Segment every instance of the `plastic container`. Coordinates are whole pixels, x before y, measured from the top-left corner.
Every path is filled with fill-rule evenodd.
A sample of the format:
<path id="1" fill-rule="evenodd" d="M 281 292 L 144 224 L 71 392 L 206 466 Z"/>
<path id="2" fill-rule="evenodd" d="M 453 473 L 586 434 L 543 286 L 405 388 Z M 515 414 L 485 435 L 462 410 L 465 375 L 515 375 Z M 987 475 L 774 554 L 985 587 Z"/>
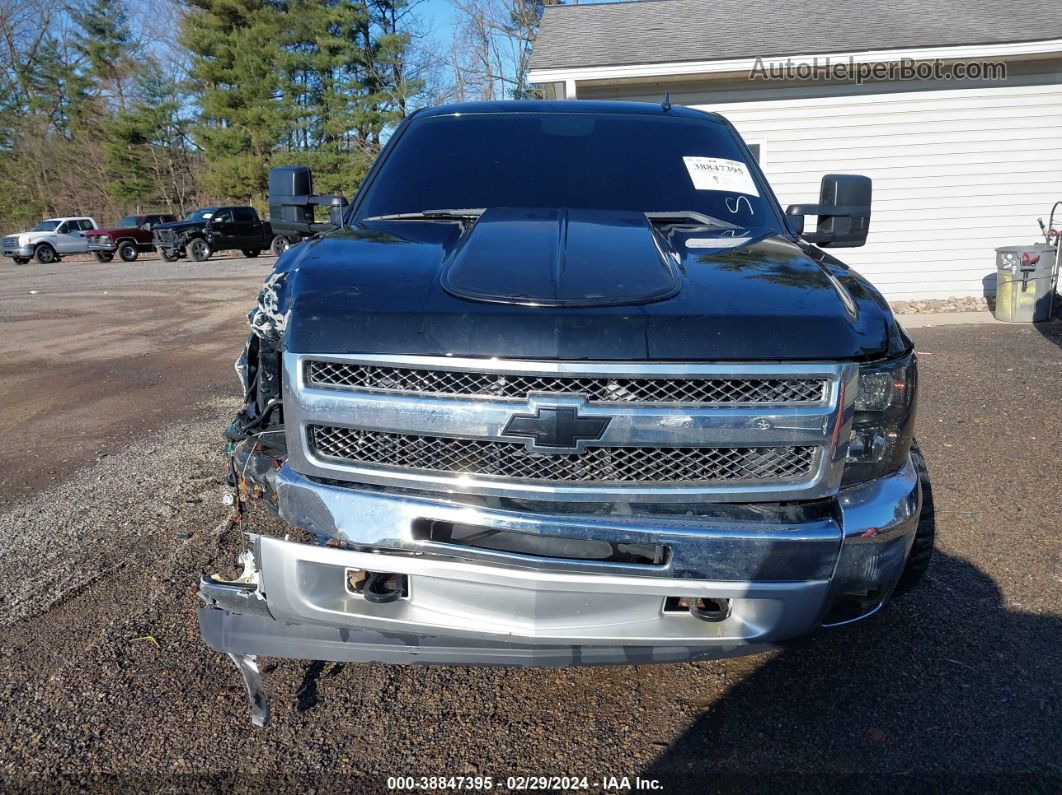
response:
<path id="1" fill-rule="evenodd" d="M 1042 322 L 1050 319 L 1052 301 L 1057 277 L 1055 270 L 1057 252 L 1055 247 L 1041 243 L 1033 245 L 996 248 L 997 281 L 994 315 L 998 320 L 1006 322 Z"/>

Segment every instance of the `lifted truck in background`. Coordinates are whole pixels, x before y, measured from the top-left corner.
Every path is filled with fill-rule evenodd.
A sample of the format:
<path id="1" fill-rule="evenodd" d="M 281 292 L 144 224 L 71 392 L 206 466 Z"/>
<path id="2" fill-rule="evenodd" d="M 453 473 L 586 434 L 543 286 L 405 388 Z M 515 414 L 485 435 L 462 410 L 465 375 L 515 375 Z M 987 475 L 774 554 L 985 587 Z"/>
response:
<path id="1" fill-rule="evenodd" d="M 246 258 L 257 257 L 262 250 L 269 247 L 274 236 L 269 223 L 262 221 L 253 207 L 243 206 L 213 207 L 195 211 L 182 221 L 157 225 L 153 228 L 154 244 L 166 261 L 172 262 L 184 256 L 198 262 L 206 261 L 215 252 L 226 250 L 240 250 Z"/>
<path id="2" fill-rule="evenodd" d="M 545 665 L 656 663 L 754 653 L 796 636 L 865 619 L 924 574 L 933 549 L 933 516 L 925 466 L 913 441 L 917 380 L 914 348 L 877 289 L 823 249 L 864 244 L 870 224 L 871 180 L 846 174 L 822 177 L 819 203 L 781 209 L 747 145 L 724 117 L 664 104 L 523 101 L 446 106 L 415 112 L 396 129 L 347 211 L 340 197 L 309 197 L 306 170 L 276 172 L 272 199 L 308 224 L 314 204 L 331 204 L 333 227 L 281 255 L 261 291 L 238 367 L 246 398 L 226 435 L 233 443 L 231 481 L 238 510 L 255 498 L 317 543 L 250 532 L 239 576 L 201 579 L 200 630 L 209 647 L 229 655 L 244 677 L 256 725 L 269 719 L 256 656 L 411 663 Z M 803 232 L 805 214 L 818 216 L 815 232 Z"/>

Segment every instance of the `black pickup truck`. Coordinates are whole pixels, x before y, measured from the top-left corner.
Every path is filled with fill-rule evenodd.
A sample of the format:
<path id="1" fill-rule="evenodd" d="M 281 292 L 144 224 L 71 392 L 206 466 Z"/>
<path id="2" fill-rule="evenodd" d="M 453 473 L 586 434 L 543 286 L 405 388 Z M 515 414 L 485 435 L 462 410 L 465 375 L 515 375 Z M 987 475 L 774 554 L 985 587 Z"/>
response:
<path id="1" fill-rule="evenodd" d="M 214 252 L 226 250 L 239 250 L 247 257 L 257 257 L 261 251 L 270 247 L 273 239 L 273 234 L 269 223 L 261 220 L 253 207 L 231 206 L 196 210 L 182 221 L 157 225 L 153 228 L 154 244 L 165 260 L 171 262 L 183 257 L 198 261 L 206 261 Z"/>
<path id="2" fill-rule="evenodd" d="M 296 205 L 293 223 L 309 223 L 314 204 L 331 204 L 333 223 L 279 257 L 249 318 L 251 333 L 239 363 L 246 402 L 225 435 L 233 444 L 230 481 L 238 508 L 253 499 L 302 531 L 298 540 L 272 532 L 249 535 L 238 576 L 202 578 L 199 622 L 206 643 L 231 657 L 245 678 L 256 724 L 269 718 L 254 655 L 324 660 L 544 666 L 667 662 L 756 652 L 812 631 L 863 620 L 924 574 L 933 549 L 933 515 L 926 471 L 913 435 L 918 375 L 913 345 L 874 286 L 824 249 L 864 245 L 870 221 L 871 180 L 856 175 L 825 175 L 816 203 L 781 208 L 754 157 L 731 124 L 719 115 L 662 104 L 526 101 L 445 106 L 415 113 L 397 128 L 348 208 L 341 197 L 308 197 L 309 174 L 287 170 L 274 181 Z M 818 217 L 814 231 L 803 231 L 806 214 Z"/>

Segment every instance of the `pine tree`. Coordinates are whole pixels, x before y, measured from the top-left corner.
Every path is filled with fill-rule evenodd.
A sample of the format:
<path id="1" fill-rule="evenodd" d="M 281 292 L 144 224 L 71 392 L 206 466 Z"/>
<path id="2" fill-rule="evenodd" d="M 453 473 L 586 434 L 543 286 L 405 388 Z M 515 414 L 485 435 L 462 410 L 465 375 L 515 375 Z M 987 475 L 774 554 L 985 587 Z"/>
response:
<path id="1" fill-rule="evenodd" d="M 208 189 L 219 195 L 245 201 L 264 194 L 271 155 L 290 127 L 290 113 L 282 101 L 280 73 L 281 52 L 280 45 L 286 20 L 282 5 L 264 0 L 191 0 L 192 9 L 185 19 L 182 41 L 193 54 L 191 74 L 200 92 L 201 123 L 197 130 L 197 139 L 209 162 Z"/>
<path id="2" fill-rule="evenodd" d="M 84 73 L 95 86 L 104 101 L 113 104 L 119 110 L 125 110 L 128 90 L 127 83 L 136 72 L 136 45 L 130 27 L 128 14 L 124 0 L 94 0 L 85 7 L 73 6 L 69 10 L 72 20 L 81 28 L 74 38 L 74 47 L 85 61 Z"/>
<path id="3" fill-rule="evenodd" d="M 314 167 L 319 191 L 354 190 L 379 147 L 382 134 L 405 114 L 409 98 L 420 86 L 404 72 L 410 38 L 402 29 L 407 0 L 189 0 L 192 10 L 187 17 L 181 41 L 193 52 L 192 75 L 198 87 L 201 123 L 195 134 L 209 162 L 211 191 L 235 199 L 259 199 L 264 195 L 268 168 L 272 165 L 306 164 Z"/>
<path id="4" fill-rule="evenodd" d="M 48 35 L 35 63 L 29 69 L 30 96 L 27 103 L 29 112 L 43 114 L 55 132 L 68 138 L 86 122 L 88 116 L 90 81 L 78 71 L 59 42 Z"/>

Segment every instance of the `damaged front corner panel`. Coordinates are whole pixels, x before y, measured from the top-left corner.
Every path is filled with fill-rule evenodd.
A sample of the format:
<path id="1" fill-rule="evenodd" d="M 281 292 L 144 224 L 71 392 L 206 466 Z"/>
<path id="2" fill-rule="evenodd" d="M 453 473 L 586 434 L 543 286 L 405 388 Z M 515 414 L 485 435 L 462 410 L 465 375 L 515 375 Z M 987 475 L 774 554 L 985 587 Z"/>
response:
<path id="1" fill-rule="evenodd" d="M 253 437 L 264 445 L 279 449 L 283 449 L 283 434 L 281 360 L 283 352 L 283 337 L 290 311 L 288 293 L 285 288 L 290 272 L 282 271 L 271 274 L 260 290 L 256 307 L 247 315 L 251 331 L 243 352 L 234 365 L 244 388 L 244 404 L 225 434 L 226 438 L 236 442 Z"/>
<path id="2" fill-rule="evenodd" d="M 284 271 L 273 273 L 267 278 L 259 292 L 257 306 L 247 317 L 253 334 L 263 339 L 273 339 L 279 342 L 284 333 L 290 311 L 288 304 L 287 291 L 283 288 L 291 272 Z"/>
<path id="3" fill-rule="evenodd" d="M 254 655 L 240 654 L 229 652 L 228 656 L 236 666 L 243 678 L 249 701 L 250 707 L 252 724 L 261 727 L 267 726 L 270 720 L 270 713 L 268 701 L 265 694 L 260 672 Z"/>
<path id="4" fill-rule="evenodd" d="M 250 549 L 245 549 L 238 560 L 244 566 L 241 575 L 233 580 L 226 580 L 216 575 L 206 575 L 201 578 L 199 588 L 199 595 L 207 606 L 238 613 L 271 617 L 261 586 L 259 571 L 255 553 Z M 257 535 L 247 534 L 253 548 L 257 545 Z"/>

